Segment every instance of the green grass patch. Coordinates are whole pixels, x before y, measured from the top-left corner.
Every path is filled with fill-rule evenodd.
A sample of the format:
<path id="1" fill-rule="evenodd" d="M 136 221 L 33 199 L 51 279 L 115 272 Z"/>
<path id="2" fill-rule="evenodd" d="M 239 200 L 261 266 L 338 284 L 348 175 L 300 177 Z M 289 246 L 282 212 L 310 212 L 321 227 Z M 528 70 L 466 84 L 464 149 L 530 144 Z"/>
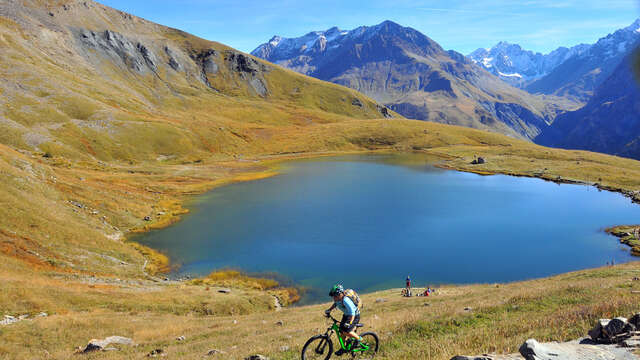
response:
<path id="1" fill-rule="evenodd" d="M 100 109 L 100 107 L 92 101 L 82 97 L 76 96 L 69 96 L 67 97 L 57 97 L 56 101 L 58 109 L 71 118 L 76 119 L 82 120 L 86 120 L 90 118 L 94 113 Z"/>

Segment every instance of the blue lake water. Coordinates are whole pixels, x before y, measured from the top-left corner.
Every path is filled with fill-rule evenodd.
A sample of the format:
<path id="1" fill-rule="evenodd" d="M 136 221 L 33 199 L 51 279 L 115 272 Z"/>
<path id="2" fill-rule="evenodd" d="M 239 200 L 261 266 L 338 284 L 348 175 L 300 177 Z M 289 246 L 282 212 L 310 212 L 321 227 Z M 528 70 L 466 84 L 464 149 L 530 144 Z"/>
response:
<path id="1" fill-rule="evenodd" d="M 617 263 L 633 260 L 627 248 L 601 230 L 607 226 L 640 222 L 640 207 L 621 195 L 581 185 L 561 185 L 536 179 L 504 176 L 484 176 L 435 168 L 417 156 L 371 155 L 296 161 L 287 163 L 281 175 L 258 181 L 239 183 L 216 189 L 199 197 L 188 206 L 193 211 L 175 226 L 137 236 L 134 240 L 169 254 L 173 263 L 180 265 L 176 275 L 204 275 L 219 268 L 236 268 L 252 273 L 277 273 L 295 283 L 310 288 L 303 301 L 328 300 L 326 293 L 333 283 L 340 282 L 361 292 L 403 286 L 405 277 L 410 274 L 415 285 L 450 283 L 503 282 L 540 277 L 585 268 L 601 266 L 612 259 Z"/>

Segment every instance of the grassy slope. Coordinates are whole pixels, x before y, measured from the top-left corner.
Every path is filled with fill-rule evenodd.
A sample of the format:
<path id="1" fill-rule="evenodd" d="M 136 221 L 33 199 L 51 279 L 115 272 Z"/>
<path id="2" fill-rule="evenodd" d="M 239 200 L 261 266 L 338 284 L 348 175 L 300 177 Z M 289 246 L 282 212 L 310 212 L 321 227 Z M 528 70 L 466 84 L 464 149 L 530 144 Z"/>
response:
<path id="1" fill-rule="evenodd" d="M 73 300 L 72 309 L 44 318 L 17 323 L 0 329 L 0 358 L 69 358 L 76 346 L 85 345 L 90 338 L 117 335 L 132 337 L 139 346 L 122 348 L 119 352 L 102 353 L 85 356 L 92 359 L 142 358 L 153 349 L 162 348 L 171 358 L 200 359 L 211 349 L 226 351 L 218 358 L 241 359 L 251 354 L 262 353 L 274 359 L 298 359 L 301 348 L 307 338 L 324 330 L 328 324 L 322 319 L 322 312 L 329 304 L 289 308 L 279 312 L 269 311 L 268 299 L 255 292 L 237 290 L 225 295 L 203 286 L 185 285 L 126 285 L 94 287 L 76 285 L 75 291 L 65 292 L 62 301 Z M 382 338 L 381 359 L 448 359 L 456 354 L 499 353 L 516 352 L 519 345 L 531 336 L 541 341 L 574 339 L 583 336 L 598 318 L 630 314 L 637 310 L 637 295 L 631 292 L 640 290 L 640 285 L 631 279 L 640 273 L 640 264 L 632 263 L 610 267 L 565 274 L 545 279 L 498 285 L 442 286 L 435 295 L 428 297 L 401 298 L 398 289 L 363 295 L 365 306 L 363 321 L 367 329 L 376 331 Z M 186 336 L 186 341 L 176 341 L 177 336 Z"/>
<path id="2" fill-rule="evenodd" d="M 121 240 L 126 231 L 168 224 L 184 213 L 179 204 L 189 196 L 229 182 L 256 179 L 277 172 L 277 160 L 289 157 L 372 150 L 424 153 L 444 166 L 463 170 L 580 180 L 631 191 L 640 189 L 640 162 L 585 152 L 553 150 L 483 131 L 402 119 L 378 120 L 374 102 L 352 91 L 275 68 L 265 76 L 271 94 L 265 99 L 254 95 L 241 78 L 229 71 L 209 80 L 223 91 L 217 94 L 188 77 L 166 74 L 161 79 L 132 73 L 111 62 L 94 63 L 78 55 L 65 30 L 52 25 L 37 27 L 38 19 L 14 20 L 0 17 L 0 108 L 0 306 L 1 312 L 11 314 L 50 312 L 54 317 L 0 328 L 0 357 L 17 358 L 45 356 L 44 349 L 55 358 L 66 358 L 74 345 L 82 345 L 90 338 L 116 334 L 133 336 L 144 347 L 127 350 L 138 353 L 169 344 L 176 335 L 189 335 L 188 345 L 171 345 L 195 358 L 208 347 L 221 347 L 238 358 L 249 351 L 229 348 L 241 336 L 261 334 L 248 342 L 249 350 L 275 351 L 279 345 L 298 346 L 321 322 L 307 318 L 317 307 L 287 310 L 280 315 L 264 312 L 272 308 L 271 295 L 244 287 L 225 297 L 207 290 L 205 286 L 161 285 L 145 274 L 166 266 L 165 258 L 152 253 L 148 263 L 137 248 Z M 214 48 L 223 53 L 228 48 L 98 7 L 84 11 L 82 2 L 72 2 L 69 11 L 61 8 L 62 3 L 47 3 L 55 21 L 95 29 L 113 28 L 152 43 L 166 41 L 176 48 Z M 408 318 L 413 308 L 395 300 L 376 306 L 370 297 L 371 311 L 383 310 L 397 318 L 382 317 L 380 331 L 395 331 L 385 350 L 390 358 L 402 358 L 406 351 L 420 354 L 434 349 L 417 340 L 421 330 L 401 330 L 401 324 L 422 318 Z M 575 333 L 585 323 L 555 324 L 551 334 Z M 216 314 L 256 313 L 241 318 L 238 328 L 230 327 L 231 318 Z M 287 325 L 274 331 L 260 323 L 264 319 L 269 326 L 281 315 Z M 459 341 L 455 348 L 472 352 L 480 342 Z M 526 332 L 515 331 L 509 343 L 496 347 L 509 350 Z M 480 298 L 491 295 L 485 286 L 467 288 Z M 476 166 L 468 165 L 474 154 L 486 157 L 489 163 Z M 105 11 L 97 20 L 82 14 L 93 11 Z M 350 104 L 355 96 L 365 104 L 361 109 Z M 396 342 L 406 337 L 410 340 L 409 347 Z M 452 298 L 451 304 L 467 302 L 464 298 Z M 600 303 L 619 306 L 605 298 Z M 27 2 L 38 10 L 42 4 Z M 451 315 L 443 309 L 443 319 Z"/>

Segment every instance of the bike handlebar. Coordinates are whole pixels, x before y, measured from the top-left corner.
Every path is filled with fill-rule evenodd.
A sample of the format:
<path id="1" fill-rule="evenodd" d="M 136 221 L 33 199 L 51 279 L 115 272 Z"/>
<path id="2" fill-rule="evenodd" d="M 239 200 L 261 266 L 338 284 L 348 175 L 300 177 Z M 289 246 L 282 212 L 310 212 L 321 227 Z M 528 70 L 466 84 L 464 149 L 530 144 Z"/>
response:
<path id="1" fill-rule="evenodd" d="M 340 320 L 339 320 L 333 317 L 330 313 L 326 313 L 325 317 L 330 319 L 334 321 L 336 323 L 338 323 L 342 321 Z"/>

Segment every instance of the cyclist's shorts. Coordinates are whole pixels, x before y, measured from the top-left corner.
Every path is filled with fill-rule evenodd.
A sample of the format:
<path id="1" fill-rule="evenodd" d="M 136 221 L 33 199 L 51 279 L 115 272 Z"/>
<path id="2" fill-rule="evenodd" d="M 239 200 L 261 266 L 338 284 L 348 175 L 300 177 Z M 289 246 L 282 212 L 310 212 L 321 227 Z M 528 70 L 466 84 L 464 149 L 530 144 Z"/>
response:
<path id="1" fill-rule="evenodd" d="M 360 321 L 360 314 L 356 315 L 352 323 L 350 325 L 347 320 L 351 317 L 344 314 L 341 320 L 340 326 L 340 330 L 348 333 L 352 331 Z"/>

